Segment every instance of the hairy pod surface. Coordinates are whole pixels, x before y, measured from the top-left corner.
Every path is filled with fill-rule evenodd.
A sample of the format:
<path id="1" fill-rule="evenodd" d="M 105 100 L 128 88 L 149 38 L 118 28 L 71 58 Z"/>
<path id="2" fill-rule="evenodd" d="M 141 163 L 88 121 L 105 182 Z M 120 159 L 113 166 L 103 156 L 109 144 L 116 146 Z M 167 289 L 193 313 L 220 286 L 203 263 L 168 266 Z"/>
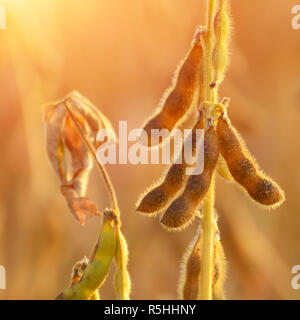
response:
<path id="1" fill-rule="evenodd" d="M 215 129 L 213 125 L 210 126 L 205 133 L 204 138 L 204 168 L 202 173 L 198 175 L 193 175 L 189 177 L 183 193 L 180 197 L 173 201 L 164 214 L 161 220 L 161 222 L 166 228 L 177 229 L 184 227 L 192 219 L 197 208 L 205 196 L 210 186 L 212 175 L 216 166 L 219 154 L 218 141 Z"/>
<path id="2" fill-rule="evenodd" d="M 265 176 L 244 146 L 235 129 L 231 125 L 225 116 L 221 116 L 217 125 L 217 131 L 219 142 L 220 151 L 227 163 L 229 169 L 232 176 L 240 185 L 244 187 L 250 196 L 257 202 L 265 206 L 271 207 L 280 205 L 284 200 L 284 194 L 278 185 L 269 178 Z"/>
<path id="3" fill-rule="evenodd" d="M 226 261 L 223 247 L 219 239 L 218 240 L 216 236 L 215 242 L 214 253 L 214 264 L 213 285 L 213 299 L 216 300 L 224 300 L 225 298 L 224 285 L 227 270 L 226 265 Z"/>
<path id="4" fill-rule="evenodd" d="M 194 104 L 198 101 L 200 82 L 200 68 L 203 56 L 203 50 L 201 42 L 201 39 L 205 29 L 203 28 L 198 28 L 195 34 L 191 49 L 181 65 L 180 66 L 174 78 L 173 84 L 170 89 L 167 90 L 166 98 L 162 100 L 161 105 L 159 108 L 159 112 L 147 122 L 144 128 L 148 136 L 148 146 L 151 147 L 151 129 L 157 129 L 159 130 L 166 129 L 171 132 Z M 146 141 L 142 142 L 146 144 Z"/>
<path id="5" fill-rule="evenodd" d="M 129 300 L 130 298 L 131 284 L 131 280 L 129 274 L 127 270 L 128 258 L 128 250 L 127 243 L 120 229 L 118 227 L 117 234 L 117 239 L 115 256 L 115 260 L 117 265 L 117 269 L 114 278 L 117 295 L 117 299 L 122 300 Z"/>
<path id="6" fill-rule="evenodd" d="M 117 299 L 120 300 L 128 300 L 130 299 L 131 281 L 129 274 L 127 270 L 128 269 L 119 269 L 119 267 L 116 271 L 114 276 L 115 286 L 117 294 Z"/>
<path id="7" fill-rule="evenodd" d="M 200 286 L 199 285 L 201 269 L 201 248 L 202 244 L 201 231 L 199 230 L 197 235 L 189 245 L 183 258 L 181 276 L 179 282 L 179 289 L 178 287 L 179 298 L 185 300 L 196 300 L 199 294 L 199 290 Z"/>
<path id="8" fill-rule="evenodd" d="M 177 165 L 176 161 L 171 165 L 164 178 L 162 182 L 147 193 L 147 194 L 142 196 L 142 199 L 138 201 L 137 211 L 148 214 L 154 214 L 164 209 L 176 194 L 183 186 L 185 182 L 187 177 L 186 173 L 186 169 L 190 166 L 185 160 L 184 154 L 185 154 L 184 150 L 186 144 L 184 143 L 181 151 L 182 163 Z M 204 117 L 202 113 L 193 128 L 191 133 L 192 137 L 192 155 L 194 156 L 196 152 L 197 143 L 196 139 L 197 135 L 197 130 L 204 129 Z M 190 140 L 190 137 L 186 138 Z"/>

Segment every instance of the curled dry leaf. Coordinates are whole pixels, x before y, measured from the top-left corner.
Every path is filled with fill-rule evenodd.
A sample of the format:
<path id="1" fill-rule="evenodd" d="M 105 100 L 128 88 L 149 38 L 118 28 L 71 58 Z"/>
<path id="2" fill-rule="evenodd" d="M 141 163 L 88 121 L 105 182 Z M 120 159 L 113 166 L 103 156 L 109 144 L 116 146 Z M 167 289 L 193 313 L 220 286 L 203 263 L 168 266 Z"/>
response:
<path id="1" fill-rule="evenodd" d="M 66 200 L 71 211 L 80 224 L 84 225 L 87 219 L 98 214 L 98 210 L 96 205 L 89 198 L 85 196 L 89 174 L 92 168 L 93 162 L 91 153 L 82 136 L 84 134 L 90 143 L 92 147 L 97 148 L 103 143 L 96 140 L 99 129 L 107 129 L 108 139 L 115 142 L 117 141 L 115 133 L 109 120 L 85 98 L 77 92 L 72 92 L 62 100 L 58 102 L 45 107 L 46 139 L 47 153 L 52 166 L 61 183 L 61 191 Z"/>

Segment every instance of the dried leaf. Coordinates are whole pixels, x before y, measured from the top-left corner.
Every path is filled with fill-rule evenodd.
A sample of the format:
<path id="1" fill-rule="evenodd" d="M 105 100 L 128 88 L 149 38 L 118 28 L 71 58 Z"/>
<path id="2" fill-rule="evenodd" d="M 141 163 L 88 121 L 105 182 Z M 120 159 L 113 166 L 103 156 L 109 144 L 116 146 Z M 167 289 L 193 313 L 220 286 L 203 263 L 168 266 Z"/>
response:
<path id="1" fill-rule="evenodd" d="M 67 100 L 71 103 L 73 111 L 81 115 L 87 122 L 89 131 L 87 133 L 90 138 L 90 140 L 96 148 L 100 146 L 103 142 L 96 141 L 97 132 L 101 129 L 106 129 L 109 135 L 108 140 L 112 142 L 117 143 L 117 138 L 114 130 L 112 125 L 106 116 L 91 103 L 91 102 L 75 90 L 68 95 Z"/>
<path id="2" fill-rule="evenodd" d="M 61 105 L 50 105 L 45 107 L 46 136 L 46 143 L 48 156 L 51 164 L 56 174 L 58 175 L 59 179 L 63 179 L 66 173 L 65 167 L 63 163 L 64 153 L 64 148 L 62 140 L 61 131 L 65 117 L 66 113 L 64 106 L 60 104 Z"/>
<path id="3" fill-rule="evenodd" d="M 90 152 L 82 136 L 83 133 L 94 147 L 98 147 L 102 143 L 96 141 L 98 131 L 101 129 L 108 129 L 110 134 L 107 138 L 116 142 L 116 136 L 111 124 L 107 118 L 99 111 L 85 98 L 77 92 L 72 92 L 63 100 L 45 107 L 46 136 L 46 140 L 48 156 L 54 170 L 59 178 L 61 186 L 61 191 L 67 202 L 70 210 L 80 224 L 84 225 L 87 219 L 98 214 L 98 210 L 95 204 L 89 198 L 85 197 L 87 187 L 88 177 L 93 165 L 93 160 Z"/>
<path id="4" fill-rule="evenodd" d="M 72 174 L 72 178 L 71 180 L 74 188 L 77 192 L 79 196 L 84 195 L 86 191 L 88 176 L 93 164 L 91 155 L 80 135 L 73 121 L 69 115 L 67 115 L 63 131 L 63 135 L 64 143 L 67 148 L 70 152 L 72 165 L 69 174 Z M 82 122 L 82 119 L 76 117 L 78 123 Z"/>

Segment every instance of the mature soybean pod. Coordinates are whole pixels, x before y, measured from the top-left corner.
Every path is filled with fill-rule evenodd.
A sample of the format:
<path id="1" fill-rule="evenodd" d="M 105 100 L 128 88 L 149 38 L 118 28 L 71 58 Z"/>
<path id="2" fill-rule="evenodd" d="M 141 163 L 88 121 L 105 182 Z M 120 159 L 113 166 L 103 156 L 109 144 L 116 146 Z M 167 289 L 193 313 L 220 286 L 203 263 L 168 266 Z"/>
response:
<path id="1" fill-rule="evenodd" d="M 183 186 L 186 180 L 186 170 L 189 164 L 185 162 L 184 152 L 184 148 L 185 144 L 183 144 L 181 154 L 182 159 L 182 163 L 180 164 L 173 163 L 167 172 L 162 182 L 157 186 L 151 189 L 146 195 L 142 195 L 142 199 L 138 201 L 137 211 L 148 214 L 154 214 L 162 210 L 169 202 L 172 198 Z M 194 157 L 197 145 L 196 137 L 197 139 L 197 130 L 204 129 L 204 116 L 202 112 L 201 112 L 198 120 L 194 126 L 191 133 L 192 135 L 192 153 Z M 189 137 L 186 139 L 190 139 Z"/>
<path id="2" fill-rule="evenodd" d="M 280 205 L 284 200 L 284 194 L 278 185 L 269 178 L 265 176 L 251 156 L 243 145 L 235 129 L 231 125 L 226 117 L 223 115 L 218 119 L 217 130 L 217 136 L 218 134 L 220 152 L 226 161 L 229 169 L 232 176 L 240 185 L 244 187 L 250 196 L 257 202 L 265 206 L 271 207 Z"/>
<path id="3" fill-rule="evenodd" d="M 198 295 L 199 295 L 201 267 L 201 245 L 202 247 L 201 231 L 199 230 L 196 237 L 189 245 L 183 258 L 182 264 L 182 268 L 179 282 L 179 286 L 178 290 L 179 298 L 185 300 L 197 300 Z"/>
<path id="4" fill-rule="evenodd" d="M 190 222 L 197 208 L 205 196 L 210 186 L 212 175 L 216 166 L 219 154 L 218 141 L 215 129 L 213 125 L 210 126 L 205 133 L 204 138 L 204 165 L 203 172 L 199 175 L 191 175 L 188 179 L 187 184 L 182 195 L 171 203 L 161 219 L 161 223 L 168 228 L 175 228 L 175 229 L 184 227 L 189 222 Z"/>
<path id="5" fill-rule="evenodd" d="M 157 129 L 159 130 L 166 129 L 171 132 L 192 106 L 198 99 L 200 80 L 200 72 L 203 54 L 203 49 L 201 43 L 201 39 L 205 29 L 203 28 L 198 28 L 195 34 L 192 47 L 183 62 L 178 69 L 173 81 L 171 88 L 167 90 L 167 92 L 159 107 L 159 112 L 147 122 L 144 128 L 148 136 L 148 146 L 151 147 L 151 129 Z"/>

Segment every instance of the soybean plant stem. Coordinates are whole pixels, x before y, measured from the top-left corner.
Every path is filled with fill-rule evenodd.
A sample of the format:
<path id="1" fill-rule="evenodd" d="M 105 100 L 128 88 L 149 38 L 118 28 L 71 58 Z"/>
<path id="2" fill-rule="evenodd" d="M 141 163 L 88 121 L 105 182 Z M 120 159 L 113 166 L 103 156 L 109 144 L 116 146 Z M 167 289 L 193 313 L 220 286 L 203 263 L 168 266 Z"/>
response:
<path id="1" fill-rule="evenodd" d="M 202 229 L 203 236 L 202 253 L 201 280 L 201 294 L 200 298 L 203 300 L 212 300 L 213 271 L 214 267 L 213 265 L 214 245 L 214 213 L 215 191 L 215 177 L 213 173 L 210 187 L 206 198 L 203 210 Z M 207 7 L 207 32 L 205 40 L 205 63 L 204 61 L 205 69 L 204 75 L 205 95 L 205 99 L 209 101 L 213 104 L 216 97 L 209 84 L 214 80 L 214 71 L 212 57 L 215 43 L 214 34 L 214 19 L 216 4 L 217 0 L 208 0 Z"/>

